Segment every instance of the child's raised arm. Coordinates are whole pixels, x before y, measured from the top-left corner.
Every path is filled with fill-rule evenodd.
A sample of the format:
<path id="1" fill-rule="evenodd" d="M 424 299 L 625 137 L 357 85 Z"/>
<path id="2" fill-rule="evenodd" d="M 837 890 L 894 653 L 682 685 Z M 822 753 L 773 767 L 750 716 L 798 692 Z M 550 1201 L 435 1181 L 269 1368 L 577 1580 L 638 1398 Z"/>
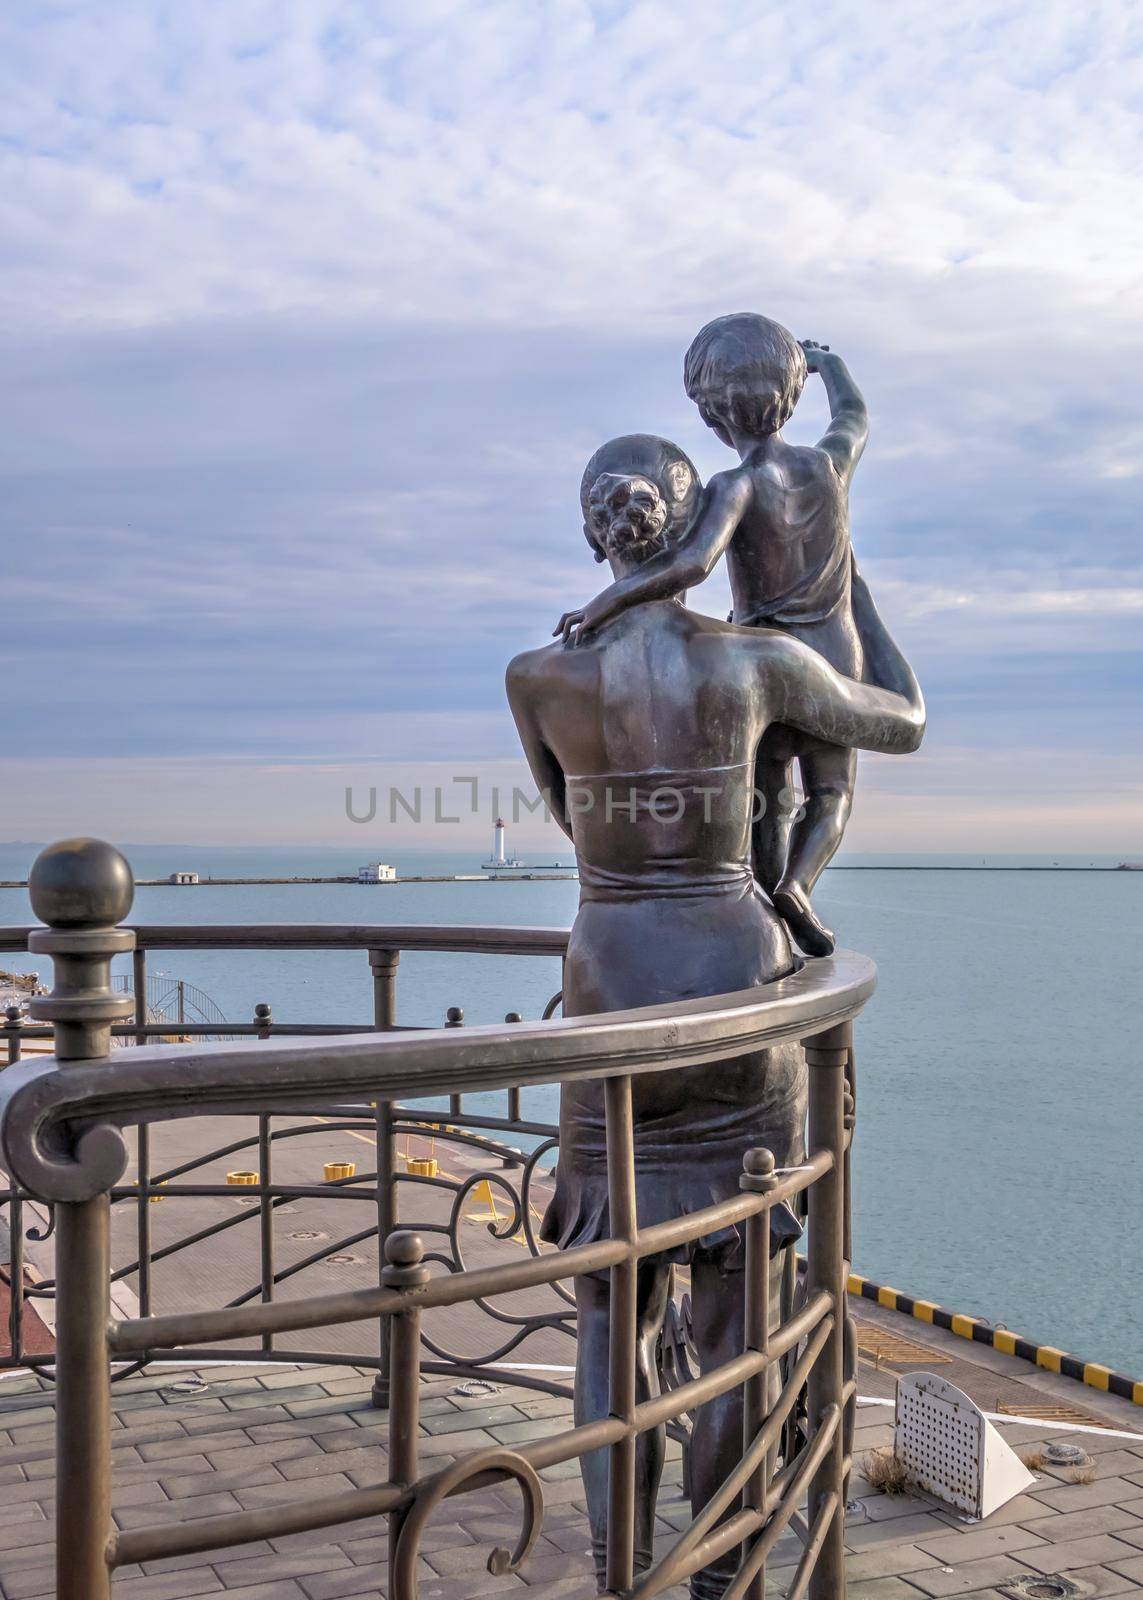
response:
<path id="1" fill-rule="evenodd" d="M 678 544 L 649 558 L 633 572 L 616 580 L 583 608 L 564 613 L 552 634 L 562 636 L 565 644 L 577 645 L 583 638 L 628 607 L 651 600 L 671 598 L 702 582 L 709 575 L 729 544 L 750 500 L 751 488 L 747 476 L 738 468 L 713 476 L 706 487 L 698 515 Z"/>
<path id="2" fill-rule="evenodd" d="M 848 484 L 863 452 L 868 436 L 868 412 L 862 395 L 841 357 L 835 353 L 811 340 L 801 341 L 809 371 L 819 373 L 823 380 L 831 413 L 831 424 L 817 444 L 830 458 L 840 478 Z"/>

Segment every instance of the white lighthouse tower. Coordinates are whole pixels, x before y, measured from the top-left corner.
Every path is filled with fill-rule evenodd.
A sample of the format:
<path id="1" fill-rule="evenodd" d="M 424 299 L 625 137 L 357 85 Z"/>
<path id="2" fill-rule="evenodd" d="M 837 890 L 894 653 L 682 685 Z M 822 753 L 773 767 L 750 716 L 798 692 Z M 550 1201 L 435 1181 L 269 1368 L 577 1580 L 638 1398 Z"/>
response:
<path id="1" fill-rule="evenodd" d="M 524 867 L 525 863 L 508 855 L 506 847 L 506 832 L 504 820 L 498 816 L 495 821 L 493 839 L 492 854 L 488 861 L 481 863 L 482 871 L 495 872 L 499 870 L 510 871 Z"/>

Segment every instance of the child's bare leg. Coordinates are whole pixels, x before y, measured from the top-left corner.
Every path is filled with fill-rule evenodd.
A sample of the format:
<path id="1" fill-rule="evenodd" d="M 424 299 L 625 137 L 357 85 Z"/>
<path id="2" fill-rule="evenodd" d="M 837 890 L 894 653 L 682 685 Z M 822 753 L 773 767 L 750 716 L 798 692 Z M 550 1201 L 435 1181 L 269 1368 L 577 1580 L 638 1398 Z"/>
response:
<path id="1" fill-rule="evenodd" d="M 828 955 L 835 947 L 834 935 L 819 922 L 809 902 L 813 888 L 840 845 L 850 813 L 856 772 L 856 752 L 838 746 L 822 746 L 801 756 L 800 765 L 805 798 L 801 815 L 791 830 L 786 871 L 771 898 L 802 949 L 809 955 Z"/>
<path id="2" fill-rule="evenodd" d="M 766 754 L 765 743 L 755 762 L 755 787 L 752 835 L 753 867 L 755 877 L 767 895 L 772 895 L 785 873 L 791 828 L 795 811 L 792 792 L 792 764 L 789 759 Z"/>

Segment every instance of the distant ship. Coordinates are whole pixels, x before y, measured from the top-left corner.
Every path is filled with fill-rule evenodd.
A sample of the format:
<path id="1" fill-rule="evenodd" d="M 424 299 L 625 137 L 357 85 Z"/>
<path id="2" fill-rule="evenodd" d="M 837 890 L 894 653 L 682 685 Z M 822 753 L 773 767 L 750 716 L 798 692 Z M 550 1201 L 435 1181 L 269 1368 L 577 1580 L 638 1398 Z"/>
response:
<path id="1" fill-rule="evenodd" d="M 1132 871 L 1143 872 L 1143 862 L 1132 862 L 1124 861 L 1119 863 L 1116 870 L 1123 871 Z"/>
<path id="2" fill-rule="evenodd" d="M 559 862 L 535 864 L 531 864 L 507 854 L 506 843 L 506 832 L 504 820 L 498 817 L 495 821 L 492 854 L 490 858 L 480 864 L 482 872 L 495 873 L 503 873 L 517 875 L 528 875 L 538 872 L 543 873 L 553 871 L 567 872 L 571 870 Z"/>

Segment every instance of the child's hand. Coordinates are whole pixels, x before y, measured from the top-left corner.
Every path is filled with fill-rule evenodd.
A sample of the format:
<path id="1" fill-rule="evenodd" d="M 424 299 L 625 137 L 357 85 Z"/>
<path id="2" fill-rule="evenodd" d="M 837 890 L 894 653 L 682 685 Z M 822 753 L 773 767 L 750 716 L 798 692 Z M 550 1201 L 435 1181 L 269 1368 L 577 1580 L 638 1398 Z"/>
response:
<path id="1" fill-rule="evenodd" d="M 612 589 L 608 589 L 593 598 L 586 607 L 564 613 L 553 631 L 553 637 L 562 637 L 565 646 L 574 647 L 583 642 L 586 636 L 600 627 L 623 609 L 623 605 L 613 594 Z"/>
<path id="2" fill-rule="evenodd" d="M 829 354 L 830 348 L 827 344 L 820 344 L 816 341 L 806 340 L 799 341 L 806 357 L 807 368 L 810 373 L 814 373 L 820 371 L 820 354 Z"/>

